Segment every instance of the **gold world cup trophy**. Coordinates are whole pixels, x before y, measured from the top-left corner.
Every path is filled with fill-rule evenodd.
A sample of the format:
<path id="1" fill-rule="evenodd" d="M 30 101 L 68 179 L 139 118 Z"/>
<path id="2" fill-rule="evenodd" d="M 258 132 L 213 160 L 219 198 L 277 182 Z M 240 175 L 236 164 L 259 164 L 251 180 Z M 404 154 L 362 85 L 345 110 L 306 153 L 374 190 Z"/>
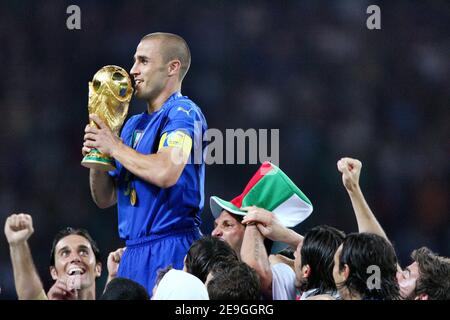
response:
<path id="1" fill-rule="evenodd" d="M 119 136 L 119 132 L 124 122 L 128 112 L 129 103 L 132 97 L 133 91 L 132 83 L 128 74 L 123 68 L 112 65 L 108 65 L 97 71 L 93 78 L 92 82 L 89 82 L 89 93 L 88 108 L 89 114 L 97 114 L 115 135 Z M 103 154 L 96 149 L 92 149 L 83 159 L 81 163 L 84 167 L 105 171 L 115 170 L 114 159 Z M 96 127 L 98 127 L 92 119 L 89 124 Z"/>

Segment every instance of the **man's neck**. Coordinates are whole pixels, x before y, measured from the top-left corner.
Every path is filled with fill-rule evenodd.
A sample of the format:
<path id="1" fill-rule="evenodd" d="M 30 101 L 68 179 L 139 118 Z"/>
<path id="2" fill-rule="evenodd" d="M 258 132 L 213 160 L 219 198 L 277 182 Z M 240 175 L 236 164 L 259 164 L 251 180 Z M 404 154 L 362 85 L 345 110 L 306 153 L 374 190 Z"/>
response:
<path id="1" fill-rule="evenodd" d="M 147 110 L 149 114 L 158 111 L 171 95 L 177 92 L 181 91 L 181 84 L 180 84 L 168 87 L 165 89 L 154 99 L 147 101 Z"/>
<path id="2" fill-rule="evenodd" d="M 78 300 L 95 300 L 96 296 L 95 295 L 95 285 L 94 285 L 87 288 L 79 290 L 78 293 Z"/>

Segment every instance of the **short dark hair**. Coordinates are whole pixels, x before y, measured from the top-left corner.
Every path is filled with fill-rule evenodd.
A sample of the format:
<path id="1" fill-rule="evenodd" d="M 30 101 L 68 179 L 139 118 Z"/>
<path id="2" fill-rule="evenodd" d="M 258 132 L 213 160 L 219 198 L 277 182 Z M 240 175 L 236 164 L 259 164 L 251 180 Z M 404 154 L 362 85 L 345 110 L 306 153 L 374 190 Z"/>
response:
<path id="1" fill-rule="evenodd" d="M 162 49 L 161 55 L 166 63 L 172 60 L 177 59 L 181 62 L 180 71 L 180 80 L 182 81 L 187 73 L 190 67 L 191 61 L 191 55 L 189 47 L 186 41 L 180 36 L 175 34 L 162 32 L 157 32 L 146 35 L 141 40 L 141 41 L 149 39 L 157 39 L 161 40 L 163 44 L 161 49 Z"/>
<path id="2" fill-rule="evenodd" d="M 210 236 L 204 236 L 193 243 L 187 253 L 185 263 L 187 273 L 188 272 L 199 278 L 203 282 L 205 282 L 208 274 L 214 265 L 220 262 L 233 260 L 238 261 L 237 253 L 232 249 L 228 243 L 218 238 Z"/>
<path id="3" fill-rule="evenodd" d="M 162 268 L 157 270 L 157 275 L 155 281 L 155 286 L 159 285 L 159 284 L 162 279 L 169 271 L 173 269 L 173 268 L 172 264 L 171 264 L 164 268 Z"/>
<path id="4" fill-rule="evenodd" d="M 207 288 L 210 300 L 259 300 L 261 297 L 260 279 L 254 268 L 249 267 L 246 263 L 239 261 L 235 261 L 231 262 L 225 262 L 217 264 L 215 266 L 211 271 L 212 279 L 207 283 Z"/>
<path id="5" fill-rule="evenodd" d="M 419 271 L 419 277 L 416 282 L 415 294 L 417 296 L 421 294 L 426 294 L 430 300 L 450 300 L 450 259 L 445 257 L 439 256 L 426 247 L 422 247 L 413 251 L 411 257 L 417 262 Z"/>
<path id="6" fill-rule="evenodd" d="M 129 279 L 119 277 L 111 280 L 107 285 L 104 292 L 99 300 L 149 300 L 149 296 L 146 290 L 143 286 L 136 282 Z"/>
<path id="7" fill-rule="evenodd" d="M 339 287 L 346 287 L 351 294 L 356 293 L 360 295 L 362 299 L 389 300 L 396 300 L 400 298 L 399 287 L 396 275 L 397 271 L 397 258 L 393 246 L 384 238 L 378 235 L 369 233 L 354 233 L 347 235 L 342 245 L 342 251 L 339 258 L 339 270 L 343 271 L 345 263 L 349 268 L 349 276 Z M 377 266 L 380 271 L 380 287 L 369 287 L 367 281 L 371 275 L 368 271 L 370 266 Z"/>
<path id="8" fill-rule="evenodd" d="M 58 232 L 55 236 L 52 245 L 50 257 L 50 266 L 55 266 L 55 250 L 57 245 L 60 240 L 70 235 L 78 235 L 83 237 L 88 240 L 90 244 L 96 259 L 96 263 L 101 262 L 101 257 L 99 249 L 96 243 L 90 235 L 86 229 L 79 228 L 66 227 Z"/>
<path id="9" fill-rule="evenodd" d="M 334 255 L 339 246 L 341 245 L 345 237 L 345 233 L 333 227 L 322 225 L 313 228 L 306 233 L 303 242 L 300 254 L 301 256 L 301 267 L 309 265 L 311 271 L 309 277 L 303 279 L 300 285 L 300 291 L 307 291 L 311 289 L 317 289 L 316 294 L 323 294 L 337 290 L 335 284 L 333 277 Z"/>
<path id="10" fill-rule="evenodd" d="M 286 248 L 277 253 L 279 255 L 281 255 L 290 259 L 293 260 L 295 259 L 295 250 L 293 248 L 289 247 Z"/>

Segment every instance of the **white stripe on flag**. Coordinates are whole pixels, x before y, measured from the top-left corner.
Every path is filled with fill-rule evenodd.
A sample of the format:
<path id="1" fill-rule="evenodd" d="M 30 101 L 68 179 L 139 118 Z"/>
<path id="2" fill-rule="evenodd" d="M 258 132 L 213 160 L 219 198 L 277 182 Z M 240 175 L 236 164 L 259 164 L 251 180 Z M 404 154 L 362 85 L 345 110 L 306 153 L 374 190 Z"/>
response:
<path id="1" fill-rule="evenodd" d="M 279 219 L 284 226 L 289 227 L 293 227 L 297 225 L 306 219 L 313 211 L 313 207 L 304 201 L 296 194 L 294 194 L 284 202 L 274 209 L 273 212 Z"/>

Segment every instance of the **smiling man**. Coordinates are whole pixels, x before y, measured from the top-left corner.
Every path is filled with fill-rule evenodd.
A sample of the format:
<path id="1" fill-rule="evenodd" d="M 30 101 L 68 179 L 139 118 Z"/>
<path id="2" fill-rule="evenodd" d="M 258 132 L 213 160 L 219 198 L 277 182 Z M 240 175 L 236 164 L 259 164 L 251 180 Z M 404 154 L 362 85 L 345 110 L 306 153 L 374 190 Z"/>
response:
<path id="1" fill-rule="evenodd" d="M 100 253 L 95 242 L 86 230 L 67 228 L 62 230 L 55 236 L 51 252 L 50 273 L 55 283 L 46 295 L 42 284 L 35 268 L 27 239 L 34 233 L 32 218 L 29 214 L 14 214 L 7 218 L 4 230 L 9 246 L 17 295 L 20 300 L 95 300 L 95 281 L 101 273 Z"/>
<path id="2" fill-rule="evenodd" d="M 182 269 L 184 258 L 191 244 L 200 237 L 200 215 L 204 205 L 204 182 L 205 166 L 202 159 L 195 159 L 194 155 L 202 155 L 207 143 L 201 140 L 207 128 L 206 121 L 199 107 L 187 97 L 181 94 L 182 82 L 190 66 L 191 58 L 187 42 L 177 35 L 166 33 L 152 33 L 142 38 L 134 56 L 134 64 L 130 72 L 135 84 L 135 97 L 147 102 L 147 111 L 130 118 L 125 124 L 121 133 L 121 139 L 113 134 L 109 128 L 95 115 L 90 116 L 97 124 L 99 128 L 87 126 L 82 153 L 85 154 L 94 148 L 116 160 L 116 170 L 109 173 L 90 169 L 90 183 L 93 200 L 102 209 L 118 204 L 119 235 L 126 243 L 127 249 L 122 257 L 117 276 L 131 279 L 143 285 L 151 295 L 158 269 L 162 269 L 170 265 L 178 269 Z"/>
<path id="3" fill-rule="evenodd" d="M 90 236 L 86 230 L 80 229 L 66 228 L 57 233 L 53 242 L 51 257 L 50 271 L 52 278 L 56 283 L 48 293 L 55 295 L 62 294 L 64 297 L 64 287 L 79 300 L 91 300 L 95 299 L 95 281 L 101 274 L 100 252 L 95 242 Z"/>

